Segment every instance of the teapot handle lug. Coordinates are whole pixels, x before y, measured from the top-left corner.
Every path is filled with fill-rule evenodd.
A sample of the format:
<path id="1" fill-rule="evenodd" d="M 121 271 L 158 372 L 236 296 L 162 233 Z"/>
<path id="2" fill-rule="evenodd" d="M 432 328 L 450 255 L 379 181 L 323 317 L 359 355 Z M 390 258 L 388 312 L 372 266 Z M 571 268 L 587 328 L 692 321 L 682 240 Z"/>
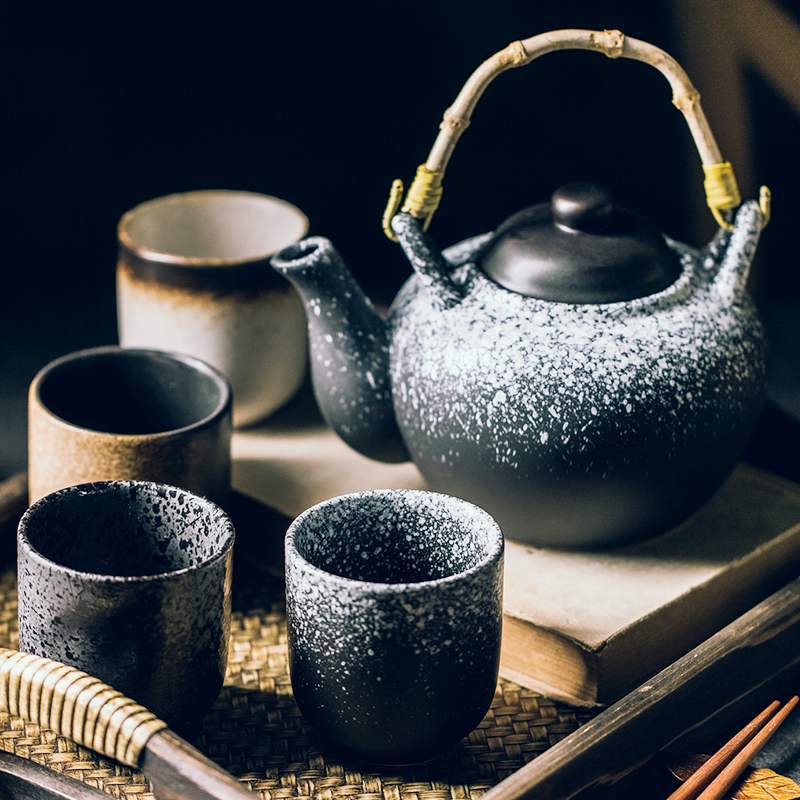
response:
<path id="1" fill-rule="evenodd" d="M 391 219 L 391 226 L 406 256 L 421 282 L 428 292 L 434 305 L 443 310 L 454 307 L 461 302 L 463 295 L 461 290 L 453 281 L 450 274 L 451 267 L 441 252 L 424 232 L 422 221 L 402 211 Z"/>
<path id="2" fill-rule="evenodd" d="M 731 232 L 720 230 L 705 249 L 704 254 L 718 262 L 719 266 L 713 280 L 714 289 L 731 304 L 737 302 L 745 293 L 752 264 L 761 233 L 766 223 L 764 214 L 756 201 L 748 201 L 739 208 L 734 221 Z"/>

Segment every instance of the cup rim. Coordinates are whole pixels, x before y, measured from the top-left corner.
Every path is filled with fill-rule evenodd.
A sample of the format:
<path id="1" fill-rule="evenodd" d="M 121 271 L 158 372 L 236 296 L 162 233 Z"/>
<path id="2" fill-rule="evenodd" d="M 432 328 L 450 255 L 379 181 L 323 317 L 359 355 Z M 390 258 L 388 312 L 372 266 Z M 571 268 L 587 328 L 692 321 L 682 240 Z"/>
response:
<path id="1" fill-rule="evenodd" d="M 217 504 L 206 498 L 176 486 L 149 481 L 123 480 L 105 480 L 73 485 L 55 491 L 40 498 L 27 509 L 20 520 L 17 529 L 17 547 L 24 550 L 31 559 L 41 565 L 78 578 L 98 583 L 125 584 L 160 581 L 177 577 L 206 568 L 227 557 L 235 542 L 235 528 L 229 515 Z M 36 516 L 44 505 L 62 495 L 82 493 L 90 493 L 111 486 L 130 486 L 145 487 L 149 490 L 174 490 L 201 504 L 207 513 L 216 515 L 224 526 L 225 530 L 219 550 L 209 557 L 193 565 L 163 572 L 144 575 L 130 575 L 126 576 L 89 572 L 66 566 L 42 554 L 30 541 L 27 531 L 30 526 L 32 517 Z"/>
<path id="2" fill-rule="evenodd" d="M 111 437 L 131 442 L 144 441 L 173 437 L 204 429 L 229 413 L 232 407 L 232 391 L 229 380 L 218 370 L 203 360 L 192 355 L 149 348 L 125 347 L 118 345 L 107 345 L 70 352 L 54 359 L 41 368 L 34 377 L 30 386 L 30 392 L 40 408 L 54 421 L 70 430 L 101 437 Z M 206 415 L 184 426 L 147 433 L 122 433 L 99 430 L 76 424 L 58 415 L 46 404 L 41 396 L 41 386 L 46 377 L 57 369 L 70 362 L 105 354 L 127 354 L 164 357 L 184 364 L 192 369 L 210 377 L 219 390 L 220 398 L 213 410 Z"/>
<path id="3" fill-rule="evenodd" d="M 203 189 L 173 193 L 150 199 L 138 204 L 124 213 L 120 218 L 117 227 L 118 241 L 126 250 L 144 260 L 171 264 L 180 267 L 228 267 L 264 261 L 293 242 L 304 237 L 309 230 L 309 220 L 306 214 L 294 204 L 276 196 L 247 190 L 225 189 Z M 294 216 L 298 224 L 297 235 L 269 251 L 252 255 L 228 258 L 222 257 L 187 256 L 151 248 L 137 243 L 128 228 L 136 216 L 160 206 L 181 203 L 189 199 L 213 200 L 221 196 L 229 198 L 234 197 L 255 199 L 268 205 L 280 207 Z"/>
<path id="4" fill-rule="evenodd" d="M 456 583 L 477 574 L 502 559 L 505 545 L 504 536 L 498 523 L 486 510 L 464 499 L 443 493 L 420 489 L 373 489 L 340 495 L 315 504 L 297 516 L 288 528 L 285 538 L 285 549 L 288 563 L 288 555 L 317 577 L 363 590 L 394 594 L 424 590 Z M 470 512 L 480 518 L 489 532 L 488 550 L 486 554 L 470 567 L 450 575 L 421 581 L 388 583 L 362 580 L 336 574 L 315 565 L 302 555 L 296 545 L 296 534 L 309 518 L 332 506 L 348 503 L 354 503 L 364 498 L 398 496 L 405 498 L 425 496 L 437 498 L 449 506 Z"/>

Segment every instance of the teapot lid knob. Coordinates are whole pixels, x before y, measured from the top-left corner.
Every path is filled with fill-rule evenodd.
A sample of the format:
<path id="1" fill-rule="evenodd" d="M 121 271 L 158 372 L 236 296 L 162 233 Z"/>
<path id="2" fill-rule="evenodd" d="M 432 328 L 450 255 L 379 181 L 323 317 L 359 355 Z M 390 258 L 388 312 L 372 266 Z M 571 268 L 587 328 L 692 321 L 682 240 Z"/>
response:
<path id="1" fill-rule="evenodd" d="M 595 184 L 580 182 L 572 182 L 561 187 L 552 194 L 551 205 L 554 221 L 562 227 L 577 231 L 590 232 L 598 232 L 608 228 L 613 214 L 613 204 L 610 194 L 602 187 Z"/>

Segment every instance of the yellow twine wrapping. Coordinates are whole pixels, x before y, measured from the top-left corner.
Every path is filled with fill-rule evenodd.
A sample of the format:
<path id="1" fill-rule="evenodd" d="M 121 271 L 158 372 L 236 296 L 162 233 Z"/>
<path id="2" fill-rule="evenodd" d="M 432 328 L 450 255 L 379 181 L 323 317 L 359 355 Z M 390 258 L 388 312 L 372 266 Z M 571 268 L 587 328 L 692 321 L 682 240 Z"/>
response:
<path id="1" fill-rule="evenodd" d="M 760 187 L 759 201 L 759 205 L 763 218 L 763 227 L 766 227 L 771 218 L 771 190 L 765 185 Z"/>
<path id="2" fill-rule="evenodd" d="M 418 167 L 413 181 L 406 196 L 402 211 L 424 220 L 424 228 L 427 229 L 432 217 L 439 205 L 443 190 L 442 182 L 443 174 L 441 170 L 433 171 L 428 169 L 424 163 Z"/>
<path id="3" fill-rule="evenodd" d="M 409 213 L 416 218 L 423 219 L 423 227 L 426 231 L 441 200 L 443 189 L 442 182 L 443 172 L 429 170 L 423 163 L 418 168 L 401 209 L 404 213 Z M 396 179 L 392 185 L 382 220 L 382 228 L 389 239 L 396 242 L 396 238 L 390 227 L 391 219 L 398 210 L 403 189 L 402 182 Z"/>
<path id="4" fill-rule="evenodd" d="M 398 209 L 402 200 L 402 196 L 404 188 L 403 183 L 400 179 L 395 179 L 392 183 L 389 196 L 382 217 L 382 227 L 383 231 L 389 240 L 396 242 L 398 239 L 391 228 L 391 221 Z"/>
<path id="5" fill-rule="evenodd" d="M 733 225 L 723 216 L 722 212 L 735 208 L 742 202 L 733 168 L 730 162 L 722 162 L 703 166 L 705 176 L 704 187 L 708 206 L 718 224 L 726 230 L 733 230 Z"/>
<path id="6" fill-rule="evenodd" d="M 733 230 L 733 226 L 722 213 L 740 206 L 741 198 L 733 168 L 729 161 L 703 166 L 705 176 L 704 185 L 708 206 L 718 224 L 726 230 Z M 440 203 L 443 191 L 443 171 L 432 171 L 423 163 L 418 168 L 414 179 L 409 189 L 401 210 L 423 220 L 423 227 L 426 231 Z M 402 199 L 403 187 L 402 181 L 396 179 L 392 185 L 382 220 L 382 226 L 385 234 L 391 241 L 398 241 L 391 228 L 391 220 L 398 210 Z M 761 198 L 761 205 L 766 224 L 769 219 L 770 209 L 770 201 L 769 190 L 763 187 Z"/>

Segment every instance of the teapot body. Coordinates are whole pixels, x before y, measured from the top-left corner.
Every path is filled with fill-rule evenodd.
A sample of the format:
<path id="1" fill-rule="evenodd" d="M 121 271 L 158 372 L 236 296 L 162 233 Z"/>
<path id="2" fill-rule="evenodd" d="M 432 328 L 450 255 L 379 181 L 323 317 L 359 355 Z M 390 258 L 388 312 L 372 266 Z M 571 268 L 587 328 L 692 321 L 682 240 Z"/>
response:
<path id="1" fill-rule="evenodd" d="M 464 295 L 459 303 L 444 309 L 436 305 L 417 274 L 408 280 L 391 306 L 388 323 L 390 381 L 397 425 L 411 456 L 432 488 L 467 499 L 490 511 L 511 538 L 546 546 L 587 547 L 615 544 L 661 533 L 690 515 L 720 486 L 740 457 L 763 403 L 765 344 L 762 328 L 752 301 L 744 291 L 732 295 L 720 278 L 712 247 L 699 251 L 668 241 L 681 257 L 682 275 L 662 292 L 628 301 L 604 304 L 571 304 L 540 300 L 503 289 L 475 266 L 488 237 L 481 235 L 445 251 L 451 279 Z"/>

